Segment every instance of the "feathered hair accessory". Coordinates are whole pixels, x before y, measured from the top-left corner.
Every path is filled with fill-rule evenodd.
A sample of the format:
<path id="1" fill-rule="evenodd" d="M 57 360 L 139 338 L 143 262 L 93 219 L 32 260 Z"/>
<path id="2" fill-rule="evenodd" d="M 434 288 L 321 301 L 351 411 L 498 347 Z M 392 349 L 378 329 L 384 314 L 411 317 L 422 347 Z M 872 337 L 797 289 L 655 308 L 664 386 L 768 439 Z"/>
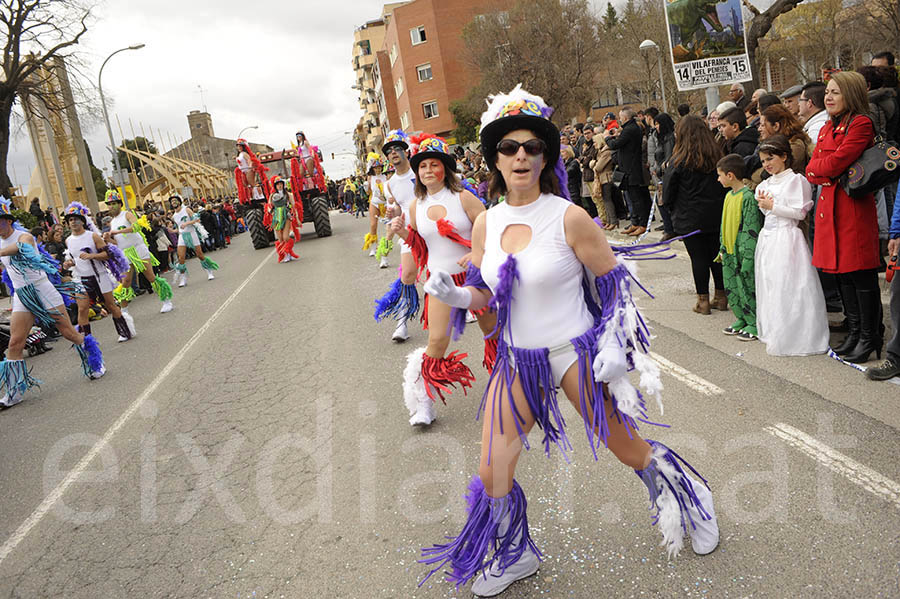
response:
<path id="1" fill-rule="evenodd" d="M 16 218 L 12 213 L 13 208 L 12 201 L 4 196 L 0 195 L 0 217 L 6 217 L 10 218 L 14 220 Z"/>
<path id="2" fill-rule="evenodd" d="M 410 137 L 401 129 L 397 129 L 388 133 L 382 145 L 382 153 L 386 154 L 390 146 L 396 145 L 401 147 L 405 150 L 410 148 Z"/>
<path id="3" fill-rule="evenodd" d="M 367 155 L 366 172 L 370 173 L 374 167 L 383 167 L 381 157 L 378 153 L 370 151 Z"/>
<path id="4" fill-rule="evenodd" d="M 480 130 L 483 131 L 487 125 L 501 118 L 509 116 L 532 116 L 549 120 L 555 110 L 551 107 L 547 106 L 542 97 L 531 94 L 524 90 L 521 83 L 507 94 L 496 94 L 488 96 L 488 106 L 486 111 L 482 114 Z"/>
<path id="5" fill-rule="evenodd" d="M 66 208 L 64 212 L 64 217 L 67 218 L 71 216 L 78 216 L 83 219 L 87 228 L 93 232 L 99 233 L 93 221 L 90 216 L 90 212 L 88 208 L 79 202 L 71 202 Z"/>
<path id="6" fill-rule="evenodd" d="M 436 158 L 441 160 L 447 170 L 455 173 L 457 170 L 456 158 L 450 154 L 449 145 L 445 139 L 428 133 L 423 133 L 409 138 L 415 149 L 410 161 L 413 170 L 417 171 L 420 163 L 427 158 Z"/>

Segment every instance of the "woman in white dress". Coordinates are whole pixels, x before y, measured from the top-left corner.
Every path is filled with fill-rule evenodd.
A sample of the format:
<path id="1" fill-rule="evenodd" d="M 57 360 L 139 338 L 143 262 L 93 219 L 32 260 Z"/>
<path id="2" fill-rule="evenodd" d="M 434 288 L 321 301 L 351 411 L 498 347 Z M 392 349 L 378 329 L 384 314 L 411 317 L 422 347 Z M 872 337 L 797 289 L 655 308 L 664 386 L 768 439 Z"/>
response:
<path id="1" fill-rule="evenodd" d="M 780 134 L 767 139 L 760 145 L 759 154 L 764 168 L 771 176 L 758 186 L 755 193 L 760 208 L 765 216 L 764 226 L 760 233 L 755 256 L 755 270 L 759 339 L 765 343 L 768 355 L 799 356 L 825 353 L 828 347 L 829 333 L 824 297 L 818 276 L 812 264 L 810 252 L 798 223 L 802 221 L 813 204 L 811 187 L 804 176 L 791 170 L 792 153 L 788 139 Z"/>

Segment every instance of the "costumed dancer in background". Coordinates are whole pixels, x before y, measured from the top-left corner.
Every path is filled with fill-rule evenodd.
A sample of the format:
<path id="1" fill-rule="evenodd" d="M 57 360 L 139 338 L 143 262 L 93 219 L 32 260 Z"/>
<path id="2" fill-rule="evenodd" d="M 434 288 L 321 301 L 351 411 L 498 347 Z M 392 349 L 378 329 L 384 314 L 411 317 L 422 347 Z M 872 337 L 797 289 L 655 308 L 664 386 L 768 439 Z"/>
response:
<path id="1" fill-rule="evenodd" d="M 65 209 L 64 216 L 71 232 L 65 241 L 69 258 L 62 266 L 72 269 L 74 275 L 78 277 L 83 287 L 83 292 L 75 296 L 78 309 L 78 328 L 82 333 L 91 334 L 89 311 L 93 302 L 102 304 L 113 319 L 119 342 L 128 341 L 136 335 L 136 331 L 134 321 L 130 314 L 121 310 L 114 298 L 113 291 L 117 283 L 123 280 L 130 270 L 131 264 L 120 249 L 112 244 L 107 244 L 92 221 L 87 207 L 77 202 L 72 202 Z"/>
<path id="2" fill-rule="evenodd" d="M 376 301 L 375 320 L 379 321 L 388 315 L 399 322 L 391 337 L 393 341 L 403 343 L 409 338 L 407 323 L 418 315 L 420 303 L 416 286 L 417 274 L 416 264 L 408 244 L 401 238 L 400 245 L 401 275 L 393 284 L 386 295 Z M 415 199 L 416 176 L 410 165 L 409 158 L 410 139 L 402 129 L 389 132 L 381 151 L 394 168 L 394 173 L 387 182 L 388 194 L 388 209 L 389 217 L 394 218 L 402 214 L 409 223 L 409 208 Z"/>
<path id="3" fill-rule="evenodd" d="M 40 381 L 32 377 L 25 363 L 23 353 L 27 338 L 35 322 L 55 326 L 61 335 L 72 342 L 81 359 L 84 374 L 91 379 L 100 378 L 106 371 L 99 345 L 90 334 L 83 334 L 75 330 L 69 319 L 61 292 L 68 295 L 76 293 L 81 287 L 74 282 L 52 284 L 47 275 L 58 276 L 57 265 L 53 265 L 38 251 L 33 237 L 18 224 L 11 212 L 12 206 L 10 200 L 0 197 L 0 260 L 12 286 L 12 312 L 10 316 L 10 337 L 5 359 L 0 364 L 0 387 L 4 391 L 0 401 L 0 408 L 6 408 L 23 401 L 25 392 L 30 388 L 39 385 Z"/>
<path id="4" fill-rule="evenodd" d="M 365 186 L 369 199 L 369 211 L 370 229 L 364 238 L 363 250 L 371 248 L 369 256 L 376 256 L 378 245 L 378 229 L 379 221 L 387 216 L 387 200 L 384 187 L 388 178 L 382 174 L 383 164 L 380 155 L 374 152 L 369 152 L 367 159 L 367 178 Z M 379 267 L 385 269 L 388 265 L 386 255 L 382 255 L 379 261 Z"/>
<path id="5" fill-rule="evenodd" d="M 176 264 L 176 279 L 178 287 L 183 287 L 187 284 L 188 271 L 185 263 L 187 249 L 191 248 L 195 253 L 202 267 L 208 273 L 208 280 L 214 280 L 213 270 L 219 270 L 219 265 L 204 254 L 200 242 L 198 231 L 200 220 L 183 202 L 180 196 L 176 195 L 168 198 L 174 212 L 173 219 L 179 230 L 177 249 L 178 264 Z"/>
<path id="6" fill-rule="evenodd" d="M 552 112 L 539 97 L 526 94 L 519 85 L 508 95 L 494 96 L 481 120 L 481 143 L 489 170 L 492 199 L 502 194 L 506 200 L 477 218 L 472 234 L 473 248 L 467 287 L 459 287 L 448 273 L 433 269 L 425 291 L 457 308 L 476 309 L 489 305 L 497 307 L 500 338 L 497 360 L 479 411 L 483 417 L 480 467 L 468 488 L 468 520 L 459 536 L 423 551 L 423 563 L 437 566 L 429 576 L 449 563 L 448 579 L 459 586 L 473 579 L 472 592 L 484 597 L 497 595 L 514 582 L 538 571 L 541 554 L 529 534 L 525 493 L 513 477 L 522 447 L 529 448 L 527 435 L 536 423 L 542 430 L 542 445 L 547 456 L 555 444 L 564 456 L 571 447 L 556 396 L 559 386 L 581 416 L 594 458 L 604 444 L 623 463 L 633 469 L 649 490 L 651 505 L 670 556 L 682 548 L 684 535 L 689 533 L 695 553 L 709 554 L 719 543 L 711 493 L 694 469 L 662 443 L 641 439 L 636 424 L 646 418 L 643 397 L 627 378 L 630 367 L 638 371 L 643 392 L 660 399 L 659 368 L 648 355 L 649 334 L 631 296 L 635 276 L 616 258 L 601 229 L 582 208 L 559 196 L 566 190 L 558 130 L 549 119 Z"/>
<path id="7" fill-rule="evenodd" d="M 466 270 L 462 265 L 468 263 L 471 246 L 472 223 L 486 208 L 470 191 L 465 190 L 456 174 L 456 161 L 449 151 L 446 141 L 439 137 L 429 136 L 420 140 L 417 153 L 410 158 L 411 168 L 416 175 L 415 198 L 409 207 L 409 226 L 403 214 L 392 220 L 391 229 L 409 244 L 417 269 L 440 270 L 447 273 L 459 284 L 464 283 Z M 451 339 L 451 306 L 438 298 L 425 297 L 424 319 L 428 334 L 428 345 L 409 354 L 403 382 L 404 400 L 411 417 L 410 425 L 430 425 L 435 419 L 434 403 L 438 397 L 446 403 L 444 395 L 458 383 L 465 393 L 476 377 L 462 361 L 467 355 L 454 351 L 445 356 Z M 495 313 L 485 313 L 478 318 L 489 332 L 494 328 Z M 485 349 L 486 363 L 489 351 L 487 343 Z M 494 365 L 485 363 L 489 369 Z"/>
<path id="8" fill-rule="evenodd" d="M 123 201 L 115 190 L 108 190 L 105 199 L 111 216 L 110 231 L 104 235 L 104 239 L 117 245 L 121 250 L 132 266 L 121 283 L 112 293 L 124 311 L 136 295 L 131 287 L 133 274 L 143 274 L 162 303 L 160 313 L 167 313 L 173 309 L 172 298 L 172 288 L 164 278 L 155 276 L 153 267 L 158 266 L 159 262 L 149 251 L 144 231 L 151 228 L 145 214 L 139 220 L 131 211 L 122 211 Z"/>
<path id="9" fill-rule="evenodd" d="M 253 152 L 246 140 L 242 138 L 235 141 L 237 152 L 236 160 L 238 165 L 235 169 L 235 180 L 238 193 L 238 198 L 241 204 L 245 204 L 251 200 L 265 200 L 271 191 L 268 187 L 268 182 L 266 174 L 268 170 Z"/>
<path id="10" fill-rule="evenodd" d="M 275 236 L 275 245 L 277 253 L 277 259 L 278 263 L 291 261 L 300 257 L 292 250 L 296 239 L 291 237 L 292 229 L 296 230 L 295 235 L 299 240 L 299 232 L 296 228 L 296 217 L 294 211 L 294 206 L 290 195 L 286 189 L 286 182 L 278 175 L 272 177 L 271 186 L 273 190 L 269 197 L 267 210 Z"/>
<path id="11" fill-rule="evenodd" d="M 317 171 L 316 173 L 314 150 L 307 139 L 304 132 L 298 131 L 296 134 L 296 143 L 299 160 L 298 161 L 301 171 L 301 175 L 304 179 L 308 179 L 307 185 L 316 185 Z"/>

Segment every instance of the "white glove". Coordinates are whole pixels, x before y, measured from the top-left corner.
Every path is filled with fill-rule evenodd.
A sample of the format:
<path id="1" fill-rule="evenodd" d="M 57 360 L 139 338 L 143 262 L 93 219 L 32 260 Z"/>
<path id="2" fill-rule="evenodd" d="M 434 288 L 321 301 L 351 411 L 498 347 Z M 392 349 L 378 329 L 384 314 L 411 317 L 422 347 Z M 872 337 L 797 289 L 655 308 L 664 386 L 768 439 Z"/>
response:
<path id="1" fill-rule="evenodd" d="M 613 343 L 605 346 L 598 351 L 593 363 L 593 369 L 595 380 L 599 382 L 609 382 L 624 376 L 627 374 L 628 366 L 625 349 L 617 343 Z"/>
<path id="2" fill-rule="evenodd" d="M 472 304 L 472 294 L 468 289 L 457 287 L 449 273 L 438 269 L 433 269 L 430 276 L 424 286 L 425 292 L 446 304 L 457 308 L 466 309 Z"/>

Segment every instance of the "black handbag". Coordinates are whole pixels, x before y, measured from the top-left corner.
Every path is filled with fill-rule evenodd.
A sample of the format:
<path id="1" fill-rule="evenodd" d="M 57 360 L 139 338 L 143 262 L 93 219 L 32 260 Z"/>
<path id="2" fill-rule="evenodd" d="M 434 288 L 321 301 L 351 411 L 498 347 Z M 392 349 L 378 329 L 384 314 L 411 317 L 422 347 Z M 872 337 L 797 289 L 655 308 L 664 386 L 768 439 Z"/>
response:
<path id="1" fill-rule="evenodd" d="M 619 188 L 626 184 L 627 177 L 626 173 L 621 170 L 617 166 L 614 170 L 612 174 L 612 182 L 615 187 Z"/>
<path id="2" fill-rule="evenodd" d="M 839 179 L 841 186 L 850 197 L 857 198 L 864 197 L 900 180 L 900 151 L 896 142 L 886 141 L 880 137 L 876 137 L 874 146 L 866 150 L 862 154 Z"/>

